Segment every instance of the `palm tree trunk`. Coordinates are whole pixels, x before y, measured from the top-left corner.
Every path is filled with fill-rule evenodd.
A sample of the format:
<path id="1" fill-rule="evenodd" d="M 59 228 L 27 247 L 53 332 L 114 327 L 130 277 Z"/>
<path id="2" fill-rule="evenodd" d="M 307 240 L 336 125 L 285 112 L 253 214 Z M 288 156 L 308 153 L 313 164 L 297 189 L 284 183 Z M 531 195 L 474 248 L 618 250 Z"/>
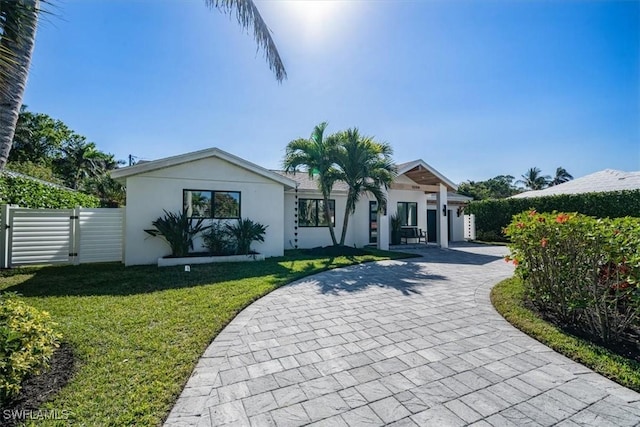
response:
<path id="1" fill-rule="evenodd" d="M 337 247 L 337 240 L 335 234 L 333 223 L 332 224 L 329 208 L 329 195 L 323 192 L 324 206 L 325 216 L 328 220 L 328 224 L 331 237 L 333 245 Z M 334 214 L 335 216 L 335 211 Z"/>
<path id="2" fill-rule="evenodd" d="M 24 95 L 35 39 L 39 7 L 39 0 L 17 0 L 4 11 L 6 18 L 0 43 L 0 51 L 14 53 L 9 63 L 0 62 L 0 85 L 1 89 L 0 94 L 0 170 L 4 169 L 11 149 L 17 122 Z"/>
<path id="3" fill-rule="evenodd" d="M 354 196 L 351 189 L 350 189 L 348 194 L 343 221 L 343 225 L 341 235 L 340 245 L 343 246 L 346 239 L 346 234 L 350 215 L 352 211 L 353 205 L 352 201 Z"/>

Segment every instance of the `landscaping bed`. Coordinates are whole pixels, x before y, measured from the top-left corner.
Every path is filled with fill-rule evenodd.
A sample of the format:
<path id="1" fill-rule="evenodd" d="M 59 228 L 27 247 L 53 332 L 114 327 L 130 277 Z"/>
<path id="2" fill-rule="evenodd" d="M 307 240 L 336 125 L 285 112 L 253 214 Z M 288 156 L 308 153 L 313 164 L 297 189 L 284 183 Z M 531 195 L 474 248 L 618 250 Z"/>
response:
<path id="1" fill-rule="evenodd" d="M 640 364 L 636 341 L 635 345 L 636 352 L 627 344 L 610 345 L 609 348 L 595 343 L 579 336 L 575 335 L 575 329 L 571 331 L 565 330 L 544 319 L 537 313 L 526 305 L 524 301 L 524 286 L 520 278 L 514 277 L 501 282 L 494 287 L 491 292 L 491 300 L 496 310 L 512 324 L 523 332 L 571 359 L 584 365 L 598 373 L 630 389 L 640 392 Z"/>
<path id="2" fill-rule="evenodd" d="M 411 255 L 373 250 L 354 255 L 350 248 L 346 257 L 341 251 L 331 255 L 319 255 L 306 251 L 289 251 L 285 257 L 268 259 L 263 262 L 238 264 L 232 263 L 194 265 L 188 273 L 181 267 L 159 268 L 155 266 L 125 267 L 120 264 L 95 264 L 15 269 L 0 272 L 0 291 L 15 291 L 29 304 L 39 309 L 48 311 L 62 336 L 62 341 L 72 349 L 74 356 L 74 372 L 68 384 L 38 409 L 66 412 L 70 418 L 59 425 L 157 425 L 162 423 L 181 391 L 198 359 L 215 336 L 247 305 L 281 285 L 324 270 L 377 260 L 403 258 Z M 23 394 L 34 394 L 28 383 L 24 383 Z"/>

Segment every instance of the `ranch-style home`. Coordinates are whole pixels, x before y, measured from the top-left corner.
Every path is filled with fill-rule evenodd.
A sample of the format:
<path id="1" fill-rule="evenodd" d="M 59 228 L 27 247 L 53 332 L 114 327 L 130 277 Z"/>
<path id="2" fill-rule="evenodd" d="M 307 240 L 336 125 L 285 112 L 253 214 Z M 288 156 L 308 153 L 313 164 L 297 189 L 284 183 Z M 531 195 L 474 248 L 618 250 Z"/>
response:
<path id="1" fill-rule="evenodd" d="M 153 237 L 143 230 L 153 228 L 151 222 L 168 212 L 179 212 L 185 208 L 196 218 L 225 221 L 241 218 L 249 218 L 267 226 L 264 243 L 254 243 L 254 249 L 266 256 L 282 256 L 285 249 L 318 247 L 332 244 L 327 221 L 332 220 L 337 238 L 341 235 L 347 190 L 343 183 L 337 183 L 331 193 L 330 218 L 325 218 L 322 197 L 315 182 L 305 171 L 292 174 L 266 169 L 217 148 L 203 150 L 138 164 L 113 171 L 111 176 L 126 185 L 125 251 L 124 260 L 126 265 L 153 264 L 158 258 L 168 254 L 168 248 L 158 237 Z M 464 220 L 461 207 L 470 199 L 455 193 L 456 185 L 421 159 L 397 165 L 398 175 L 387 192 L 388 206 L 386 212 L 379 212 L 375 199 L 368 195 L 362 196 L 349 222 L 345 244 L 358 247 L 371 245 L 388 250 L 391 238 L 390 217 L 396 213 L 405 229 L 403 243 L 433 243 L 446 248 L 449 241 L 460 241 L 464 239 Z M 201 241 L 195 240 L 195 251 L 201 250 Z M 419 236 L 421 231 L 425 239 L 409 236 Z"/>

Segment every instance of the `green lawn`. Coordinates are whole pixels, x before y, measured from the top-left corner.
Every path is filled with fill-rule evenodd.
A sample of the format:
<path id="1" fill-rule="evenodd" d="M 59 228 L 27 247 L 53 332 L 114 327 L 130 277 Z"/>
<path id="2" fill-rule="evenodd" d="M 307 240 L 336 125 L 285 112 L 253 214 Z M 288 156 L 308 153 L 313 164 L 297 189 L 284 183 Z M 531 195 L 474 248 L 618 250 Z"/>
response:
<path id="1" fill-rule="evenodd" d="M 498 312 L 517 328 L 560 353 L 582 364 L 624 386 L 634 390 L 640 392 L 640 364 L 616 354 L 607 349 L 585 340 L 566 333 L 554 325 L 541 319 L 538 315 L 524 306 L 523 302 L 524 294 L 524 288 L 521 280 L 515 277 L 500 282 L 491 290 L 491 301 Z"/>
<path id="2" fill-rule="evenodd" d="M 193 265 L 189 274 L 180 267 L 159 268 L 150 266 L 124 268 L 121 264 L 105 264 L 28 268 L 0 272 L 0 290 L 16 291 L 31 305 L 50 312 L 64 338 L 74 348 L 78 361 L 78 369 L 71 381 L 46 408 L 72 411 L 72 423 L 84 425 L 159 425 L 181 391 L 198 359 L 211 341 L 236 314 L 253 301 L 282 285 L 304 276 L 328 269 L 364 262 L 408 256 L 400 253 L 372 251 L 370 255 L 350 257 L 325 257 L 292 252 L 283 257 L 256 263 Z"/>

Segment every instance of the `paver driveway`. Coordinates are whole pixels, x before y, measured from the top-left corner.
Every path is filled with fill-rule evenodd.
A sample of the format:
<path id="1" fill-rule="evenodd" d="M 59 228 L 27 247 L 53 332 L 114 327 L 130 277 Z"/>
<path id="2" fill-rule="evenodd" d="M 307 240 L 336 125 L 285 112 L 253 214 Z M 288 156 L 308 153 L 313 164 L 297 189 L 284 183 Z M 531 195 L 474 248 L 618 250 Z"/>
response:
<path id="1" fill-rule="evenodd" d="M 512 274 L 512 268 L 502 260 L 506 248 L 465 246 L 449 250 L 425 249 L 422 258 L 366 264 L 319 274 L 276 290 L 247 308 L 216 338 L 201 359 L 165 424 L 170 425 L 221 425 L 290 426 L 310 424 L 332 426 L 371 426 L 388 424 L 401 426 L 492 425 L 567 425 L 628 426 L 640 424 L 640 395 L 616 384 L 554 352 L 510 326 L 489 303 L 489 290 L 496 282 Z"/>

